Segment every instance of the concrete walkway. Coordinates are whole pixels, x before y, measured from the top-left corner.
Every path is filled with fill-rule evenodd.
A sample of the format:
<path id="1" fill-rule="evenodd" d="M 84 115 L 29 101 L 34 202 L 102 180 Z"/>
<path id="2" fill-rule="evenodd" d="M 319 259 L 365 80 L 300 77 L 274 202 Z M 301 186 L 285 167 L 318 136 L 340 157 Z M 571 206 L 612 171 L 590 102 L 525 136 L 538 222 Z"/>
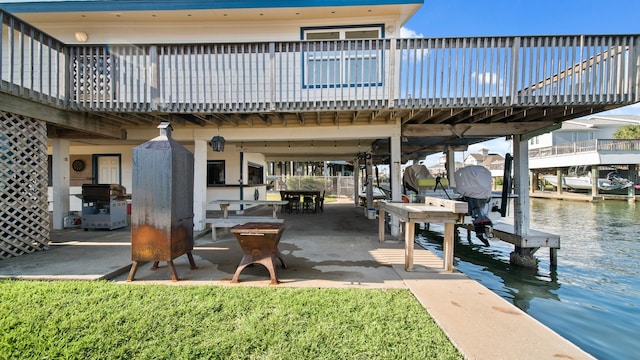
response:
<path id="1" fill-rule="evenodd" d="M 445 332 L 467 359 L 592 359 L 594 358 L 480 284 L 457 271 L 446 273 L 442 271 L 442 259 L 430 252 L 416 247 L 414 272 L 405 272 L 403 243 L 390 237 L 383 243 L 377 242 L 377 220 L 367 220 L 362 209 L 354 207 L 352 203 L 326 203 L 324 213 L 310 214 L 281 214 L 287 227 L 278 246 L 289 268 L 276 270 L 281 284 L 276 286 L 328 288 L 408 288 Z M 86 280 L 109 279 L 124 284 L 130 265 L 130 233 L 128 228 L 111 231 L 85 231 L 73 229 L 52 232 L 53 241 L 49 250 L 0 261 L 0 278 L 27 279 L 77 279 Z M 198 233 L 193 254 L 198 269 L 191 270 L 186 255 L 173 260 L 181 281 L 172 282 L 166 263 L 160 263 L 160 268 L 151 271 L 151 263 L 140 265 L 132 284 L 146 283 L 180 285 L 269 286 L 269 273 L 261 266 L 248 267 L 240 274 L 240 284 L 229 283 L 242 256 L 234 235 L 224 230 L 218 230 L 217 241 L 213 242 L 210 233 Z"/>

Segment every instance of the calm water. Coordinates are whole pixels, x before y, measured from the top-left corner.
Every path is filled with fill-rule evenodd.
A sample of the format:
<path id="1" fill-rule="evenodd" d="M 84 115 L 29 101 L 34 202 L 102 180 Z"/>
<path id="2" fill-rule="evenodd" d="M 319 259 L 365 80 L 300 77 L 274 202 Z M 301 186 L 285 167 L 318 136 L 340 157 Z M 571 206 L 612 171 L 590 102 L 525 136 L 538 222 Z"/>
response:
<path id="1" fill-rule="evenodd" d="M 509 264 L 509 253 L 514 250 L 512 245 L 499 241 L 492 241 L 490 247 L 482 247 L 472 234 L 472 244 L 467 243 L 465 230 L 460 230 L 462 240 L 456 244 L 455 255 L 457 268 L 529 314 L 598 359 L 640 359 L 640 205 L 621 201 L 594 203 L 531 199 L 531 228 L 561 235 L 561 248 L 558 252 L 558 268 L 554 271 L 550 271 L 548 249 L 540 249 L 536 255 L 540 262 L 537 270 L 520 269 Z M 442 256 L 442 228 L 434 224 L 429 231 L 419 231 L 416 240 L 420 245 Z"/>

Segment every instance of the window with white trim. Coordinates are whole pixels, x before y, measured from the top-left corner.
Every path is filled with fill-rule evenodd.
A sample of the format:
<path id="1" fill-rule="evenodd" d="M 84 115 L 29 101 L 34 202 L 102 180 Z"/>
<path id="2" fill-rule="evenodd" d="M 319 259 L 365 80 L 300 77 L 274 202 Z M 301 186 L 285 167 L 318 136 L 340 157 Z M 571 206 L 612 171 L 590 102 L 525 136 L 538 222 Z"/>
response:
<path id="1" fill-rule="evenodd" d="M 375 40 L 383 38 L 383 25 L 378 25 L 337 28 L 302 28 L 303 40 L 314 41 L 304 49 L 304 87 L 348 87 L 381 85 L 382 77 L 382 50 L 381 43 Z"/>
<path id="2" fill-rule="evenodd" d="M 225 160 L 207 160 L 207 186 L 221 185 L 225 184 Z"/>
<path id="3" fill-rule="evenodd" d="M 248 184 L 251 185 L 256 185 L 263 184 L 264 182 L 264 167 L 261 165 L 250 162 L 248 162 Z"/>

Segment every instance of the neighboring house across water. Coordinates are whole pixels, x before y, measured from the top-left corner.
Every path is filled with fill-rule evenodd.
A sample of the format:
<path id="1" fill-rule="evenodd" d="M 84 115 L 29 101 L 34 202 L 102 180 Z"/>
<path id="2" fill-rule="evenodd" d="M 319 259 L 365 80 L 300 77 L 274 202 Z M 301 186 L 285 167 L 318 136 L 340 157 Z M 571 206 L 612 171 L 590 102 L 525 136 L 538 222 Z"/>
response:
<path id="1" fill-rule="evenodd" d="M 538 169 L 588 165 L 619 165 L 640 164 L 640 148 L 638 144 L 640 140 L 628 140 L 614 139 L 613 134 L 622 127 L 628 125 L 640 125 L 640 116 L 634 115 L 609 115 L 605 116 L 593 115 L 584 118 L 563 122 L 559 129 L 529 139 L 529 168 Z"/>
<path id="2" fill-rule="evenodd" d="M 437 176 L 445 177 L 447 173 L 447 156 L 443 153 L 438 159 L 437 163 L 433 165 L 428 167 L 429 171 L 432 175 Z M 455 169 L 457 169 L 463 166 L 461 162 L 455 162 L 454 165 Z"/>
<path id="3" fill-rule="evenodd" d="M 484 148 L 478 153 L 474 153 L 470 154 L 463 160 L 464 166 L 475 165 L 480 165 L 485 167 L 491 171 L 492 177 L 502 177 L 504 174 L 504 158 L 501 154 L 489 153 L 488 149 Z"/>
<path id="4" fill-rule="evenodd" d="M 313 163 L 343 161 L 353 163 L 354 179 L 360 178 L 360 165 L 365 164 L 370 177 L 375 164 L 390 165 L 393 200 L 401 200 L 401 165 L 444 151 L 450 160 L 456 151 L 466 151 L 469 145 L 506 136 L 514 137 L 514 147 L 526 155 L 526 135 L 560 122 L 640 101 L 638 35 L 584 35 L 439 38 L 400 38 L 400 28 L 424 3 L 416 0 L 371 0 L 247 1 L 73 1 L 56 0 L 36 2 L 0 1 L 2 19 L 0 100 L 1 164 L 12 171 L 2 174 L 2 220 L 16 228 L 12 238 L 25 239 L 26 251 L 7 247 L 7 254 L 29 252 L 33 243 L 47 243 L 49 210 L 53 210 L 53 228 L 61 228 L 83 183 L 117 183 L 131 190 L 133 166 L 132 149 L 158 135 L 158 123 L 171 122 L 173 138 L 194 153 L 194 225 L 199 230 L 208 210 L 218 210 L 210 202 L 217 199 L 265 199 L 269 164 Z M 602 74 L 609 74 L 606 86 L 592 86 Z M 225 139 L 224 152 L 211 143 L 217 136 Z"/>
<path id="5" fill-rule="evenodd" d="M 602 179 L 606 178 L 608 173 L 616 170 L 623 178 L 637 179 L 637 166 L 640 162 L 640 139 L 614 139 L 613 135 L 620 128 L 629 125 L 640 125 L 640 116 L 634 115 L 596 115 L 564 122 L 559 129 L 529 139 L 529 168 L 538 174 L 548 174 L 555 175 L 558 171 L 563 174 L 574 173 L 579 170 L 586 174 L 590 168 L 598 168 L 598 177 Z"/>

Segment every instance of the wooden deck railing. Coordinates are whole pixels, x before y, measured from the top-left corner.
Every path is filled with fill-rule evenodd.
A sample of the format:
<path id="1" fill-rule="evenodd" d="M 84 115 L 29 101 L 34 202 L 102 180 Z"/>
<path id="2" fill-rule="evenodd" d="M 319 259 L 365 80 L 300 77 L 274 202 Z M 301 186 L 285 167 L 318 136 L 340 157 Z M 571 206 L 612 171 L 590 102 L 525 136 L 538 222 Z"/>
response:
<path id="1" fill-rule="evenodd" d="M 582 153 L 593 152 L 605 153 L 606 152 L 636 152 L 640 153 L 640 140 L 636 139 L 592 139 L 594 140 L 589 140 L 533 149 L 529 149 L 529 158 L 551 157 L 555 156 L 570 155 Z"/>
<path id="2" fill-rule="evenodd" d="M 65 84 L 66 79 L 67 49 L 63 43 L 33 27 L 8 13 L 0 11 L 0 18 L 2 25 L 0 36 L 0 66 L 1 74 L 0 91 L 35 100 L 60 107 L 64 107 L 66 103 L 66 93 L 69 85 Z"/>
<path id="3" fill-rule="evenodd" d="M 389 39 L 194 44 L 118 45 L 66 45 L 8 14 L 0 12 L 2 23 L 0 67 L 2 71 L 1 91 L 69 109 L 91 111 L 145 112 L 153 111 L 187 113 L 210 112 L 251 112 L 409 108 L 539 106 L 629 104 L 640 101 L 640 35 L 483 37 L 418 39 Z"/>

